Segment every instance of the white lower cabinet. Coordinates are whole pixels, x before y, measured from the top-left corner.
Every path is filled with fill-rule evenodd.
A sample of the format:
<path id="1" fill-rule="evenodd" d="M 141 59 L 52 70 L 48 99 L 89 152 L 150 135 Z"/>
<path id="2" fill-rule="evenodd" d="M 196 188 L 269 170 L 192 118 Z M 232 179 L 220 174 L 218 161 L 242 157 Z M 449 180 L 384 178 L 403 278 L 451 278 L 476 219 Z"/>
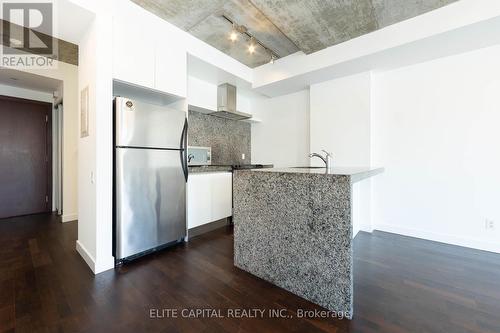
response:
<path id="1" fill-rule="evenodd" d="M 212 222 L 228 217 L 232 216 L 232 173 L 229 172 L 225 173 L 197 173 L 189 175 L 188 186 L 187 204 L 188 210 L 188 227 L 189 229 Z"/>

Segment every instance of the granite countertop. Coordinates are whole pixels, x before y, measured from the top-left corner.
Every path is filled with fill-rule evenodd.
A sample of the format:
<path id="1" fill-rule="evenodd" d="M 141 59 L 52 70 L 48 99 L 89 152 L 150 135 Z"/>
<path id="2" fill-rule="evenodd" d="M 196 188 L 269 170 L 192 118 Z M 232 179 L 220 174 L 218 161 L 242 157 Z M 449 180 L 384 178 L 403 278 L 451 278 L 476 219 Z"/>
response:
<path id="1" fill-rule="evenodd" d="M 201 173 L 213 173 L 228 172 L 232 172 L 232 167 L 230 166 L 213 166 L 209 165 L 207 166 L 190 166 L 189 165 L 188 170 L 190 174 Z"/>
<path id="2" fill-rule="evenodd" d="M 235 266 L 269 282 L 336 313 L 342 312 L 346 318 L 351 318 L 353 309 L 353 250 L 352 246 L 353 212 L 353 176 L 365 175 L 371 172 L 371 168 L 333 168 L 329 170 L 325 168 L 276 168 L 272 169 L 248 170 L 234 171 L 233 184 L 234 261 Z"/>
<path id="3" fill-rule="evenodd" d="M 254 172 L 280 173 L 295 174 L 307 174 L 314 175 L 337 176 L 347 176 L 351 178 L 351 182 L 356 182 L 379 174 L 384 172 L 384 168 L 360 167 L 336 167 L 328 169 L 319 167 L 294 167 L 290 168 L 281 168 L 259 169 L 253 169 L 247 171 Z"/>

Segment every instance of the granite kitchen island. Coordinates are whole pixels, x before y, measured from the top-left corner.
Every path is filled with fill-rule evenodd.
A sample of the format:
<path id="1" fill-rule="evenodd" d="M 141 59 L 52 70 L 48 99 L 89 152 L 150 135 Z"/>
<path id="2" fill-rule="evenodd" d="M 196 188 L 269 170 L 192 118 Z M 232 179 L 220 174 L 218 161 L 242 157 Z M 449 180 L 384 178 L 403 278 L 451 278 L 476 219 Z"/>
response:
<path id="1" fill-rule="evenodd" d="M 352 217 L 353 197 L 352 193 L 353 183 L 360 181 L 383 172 L 382 168 L 326 168 L 287 168 L 235 171 L 233 178 L 234 208 L 233 218 L 234 224 L 234 260 L 235 266 L 334 312 L 341 313 L 347 318 L 351 318 L 353 313 L 353 273 L 352 238 L 353 228 Z"/>

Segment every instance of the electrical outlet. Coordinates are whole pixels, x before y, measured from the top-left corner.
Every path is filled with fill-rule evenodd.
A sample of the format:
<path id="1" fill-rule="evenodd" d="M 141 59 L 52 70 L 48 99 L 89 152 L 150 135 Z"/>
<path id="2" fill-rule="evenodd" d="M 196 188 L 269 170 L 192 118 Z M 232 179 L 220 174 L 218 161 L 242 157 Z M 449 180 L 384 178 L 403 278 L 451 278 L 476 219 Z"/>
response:
<path id="1" fill-rule="evenodd" d="M 495 228 L 495 222 L 493 220 L 486 218 L 485 221 L 485 229 L 488 230 L 494 230 Z"/>

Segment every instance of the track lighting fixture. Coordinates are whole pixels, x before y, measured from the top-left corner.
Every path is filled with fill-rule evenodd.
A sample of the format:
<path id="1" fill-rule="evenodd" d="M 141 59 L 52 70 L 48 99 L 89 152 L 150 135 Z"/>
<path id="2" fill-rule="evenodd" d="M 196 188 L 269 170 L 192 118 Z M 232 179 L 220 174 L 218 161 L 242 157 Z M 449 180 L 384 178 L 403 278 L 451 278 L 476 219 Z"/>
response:
<path id="1" fill-rule="evenodd" d="M 277 54 L 267 47 L 260 41 L 253 36 L 247 29 L 244 25 L 239 25 L 227 16 L 228 15 L 223 14 L 222 17 L 232 25 L 232 28 L 229 34 L 228 38 L 231 42 L 235 43 L 238 39 L 240 35 L 246 36 L 246 38 L 250 38 L 248 40 L 248 53 L 252 55 L 256 53 L 257 49 L 257 45 L 258 45 L 267 52 L 270 56 L 270 63 L 273 64 L 279 57 Z"/>

